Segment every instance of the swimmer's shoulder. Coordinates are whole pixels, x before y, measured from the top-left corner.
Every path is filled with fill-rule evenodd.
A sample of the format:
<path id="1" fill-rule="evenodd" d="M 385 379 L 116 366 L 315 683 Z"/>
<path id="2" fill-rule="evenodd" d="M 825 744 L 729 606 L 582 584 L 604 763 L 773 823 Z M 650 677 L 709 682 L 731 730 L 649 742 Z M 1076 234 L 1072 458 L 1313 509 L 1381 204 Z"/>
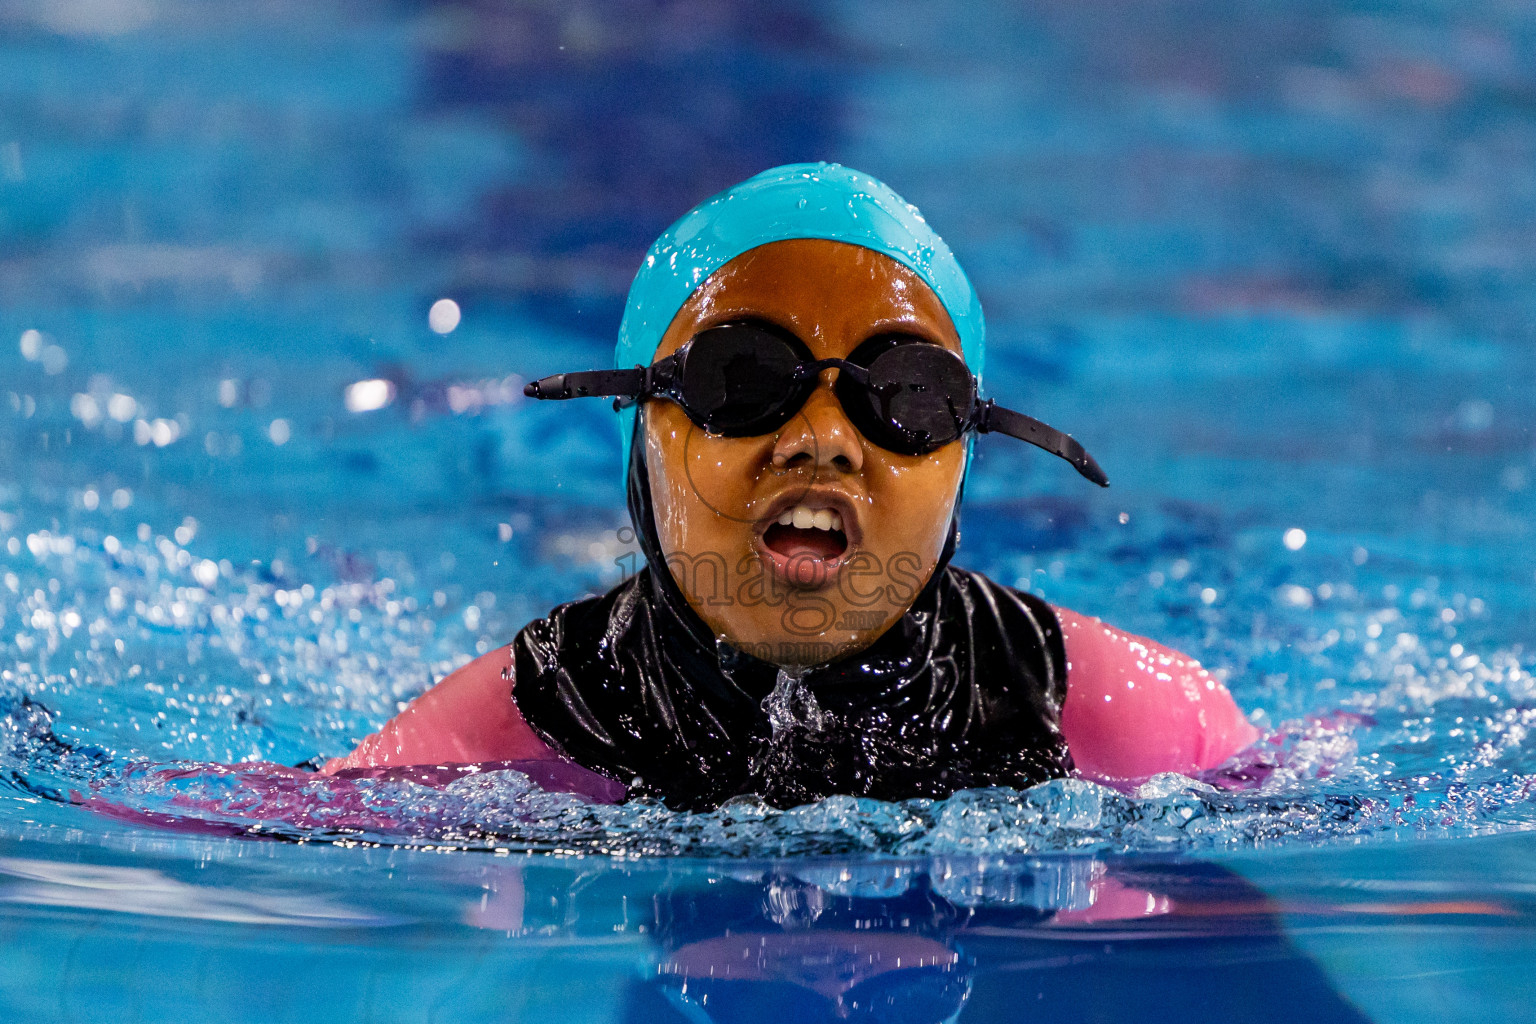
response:
<path id="1" fill-rule="evenodd" d="M 548 759 L 556 755 L 525 721 L 511 695 L 515 681 L 510 648 L 504 645 L 460 667 L 412 702 L 380 730 L 363 740 L 350 755 L 328 762 L 321 771 L 327 774 L 347 768 Z"/>
<path id="2" fill-rule="evenodd" d="M 1259 737 L 1258 731 L 1248 721 L 1222 681 L 1189 656 L 1149 638 L 1115 628 L 1097 618 L 1058 608 L 1068 655 L 1069 683 L 1061 723 L 1077 768 L 1086 776 L 1101 781 L 1137 781 L 1165 771 L 1192 774 L 1214 768 Z"/>

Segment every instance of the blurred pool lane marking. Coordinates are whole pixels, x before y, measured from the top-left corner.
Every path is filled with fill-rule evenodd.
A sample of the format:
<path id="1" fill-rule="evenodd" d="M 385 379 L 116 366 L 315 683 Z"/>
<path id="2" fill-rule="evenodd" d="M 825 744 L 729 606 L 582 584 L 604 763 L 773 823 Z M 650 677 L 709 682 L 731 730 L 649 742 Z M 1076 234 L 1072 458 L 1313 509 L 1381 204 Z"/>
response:
<path id="1" fill-rule="evenodd" d="M 195 885 L 175 880 L 153 869 L 64 863 L 0 856 L 0 874 L 20 881 L 13 885 L 0 878 L 0 903 L 99 910 L 159 917 L 204 920 L 243 924 L 332 928 L 389 927 L 405 923 L 404 919 L 365 912 L 317 897 L 249 892 L 237 889 Z"/>
<path id="2" fill-rule="evenodd" d="M 188 284 L 227 284 L 240 294 L 249 294 L 271 275 L 267 257 L 260 252 L 229 246 L 191 246 L 162 243 L 110 243 L 86 250 L 81 258 L 84 278 L 100 287 L 121 287 L 142 288 L 155 283 Z"/>

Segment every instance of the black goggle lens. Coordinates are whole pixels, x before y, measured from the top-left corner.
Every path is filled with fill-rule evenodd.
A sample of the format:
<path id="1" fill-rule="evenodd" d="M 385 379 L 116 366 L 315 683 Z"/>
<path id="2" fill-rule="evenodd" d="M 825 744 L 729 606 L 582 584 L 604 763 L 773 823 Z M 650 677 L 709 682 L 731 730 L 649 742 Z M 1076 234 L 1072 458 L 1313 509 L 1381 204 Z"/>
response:
<path id="1" fill-rule="evenodd" d="M 796 372 L 803 358 L 785 338 L 753 324 L 729 324 L 704 331 L 692 340 L 683 367 L 681 389 L 689 412 L 710 432 L 731 436 L 751 436 L 769 432 L 783 425 L 803 403 L 807 390 L 798 380 Z"/>
<path id="2" fill-rule="evenodd" d="M 927 454 L 962 437 L 975 403 L 974 381 L 963 361 L 949 351 L 932 344 L 897 338 L 871 339 L 882 343 L 867 365 L 861 358 L 871 346 L 866 342 L 849 360 L 869 367 L 869 384 L 865 388 L 846 373 L 839 378 L 839 397 L 852 422 L 872 441 L 891 450 L 911 454 Z"/>

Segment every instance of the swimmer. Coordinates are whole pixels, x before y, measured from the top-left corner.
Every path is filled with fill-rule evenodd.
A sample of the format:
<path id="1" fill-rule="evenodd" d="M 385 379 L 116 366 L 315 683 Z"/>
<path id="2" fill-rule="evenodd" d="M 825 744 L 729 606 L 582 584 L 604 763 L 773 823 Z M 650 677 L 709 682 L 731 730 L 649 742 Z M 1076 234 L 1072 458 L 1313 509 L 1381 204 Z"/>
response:
<path id="1" fill-rule="evenodd" d="M 1070 436 L 978 395 L 985 343 L 980 301 L 946 244 L 882 182 L 835 164 L 776 167 L 708 200 L 682 217 L 650 249 L 631 287 L 612 370 L 563 373 L 527 385 L 533 399 L 601 398 L 618 409 L 630 515 L 648 565 L 606 594 L 563 605 L 525 627 L 513 641 L 452 673 L 323 773 L 351 773 L 393 766 L 558 761 L 681 809 L 708 808 L 747 793 L 784 807 L 840 793 L 893 800 L 992 785 L 1024 787 L 1071 774 L 1119 785 L 1169 771 L 1191 774 L 1214 768 L 1258 737 L 1221 682 L 1184 654 L 954 566 L 959 504 L 973 444 L 981 434 L 1006 434 L 1061 457 L 1090 482 L 1108 485 L 1096 461 Z"/>

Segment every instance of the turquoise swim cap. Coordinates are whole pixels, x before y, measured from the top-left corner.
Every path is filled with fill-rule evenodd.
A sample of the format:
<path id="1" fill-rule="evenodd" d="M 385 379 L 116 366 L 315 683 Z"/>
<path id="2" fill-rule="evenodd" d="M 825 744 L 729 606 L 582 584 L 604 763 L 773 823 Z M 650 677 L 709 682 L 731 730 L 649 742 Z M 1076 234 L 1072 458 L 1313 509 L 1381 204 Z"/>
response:
<path id="1" fill-rule="evenodd" d="M 616 345 L 614 364 L 619 369 L 650 365 L 669 324 L 694 291 L 717 269 L 745 252 L 771 242 L 802 238 L 826 239 L 861 246 L 890 257 L 916 273 L 941 300 L 959 336 L 965 361 L 980 383 L 986 337 L 981 307 L 976 292 L 947 245 L 927 224 L 917 210 L 876 178 L 834 163 L 805 163 L 781 166 L 763 172 L 707 200 L 682 216 L 653 243 L 631 286 Z M 620 410 L 623 469 L 627 473 L 637 406 Z M 971 435 L 966 440 L 968 465 Z"/>

